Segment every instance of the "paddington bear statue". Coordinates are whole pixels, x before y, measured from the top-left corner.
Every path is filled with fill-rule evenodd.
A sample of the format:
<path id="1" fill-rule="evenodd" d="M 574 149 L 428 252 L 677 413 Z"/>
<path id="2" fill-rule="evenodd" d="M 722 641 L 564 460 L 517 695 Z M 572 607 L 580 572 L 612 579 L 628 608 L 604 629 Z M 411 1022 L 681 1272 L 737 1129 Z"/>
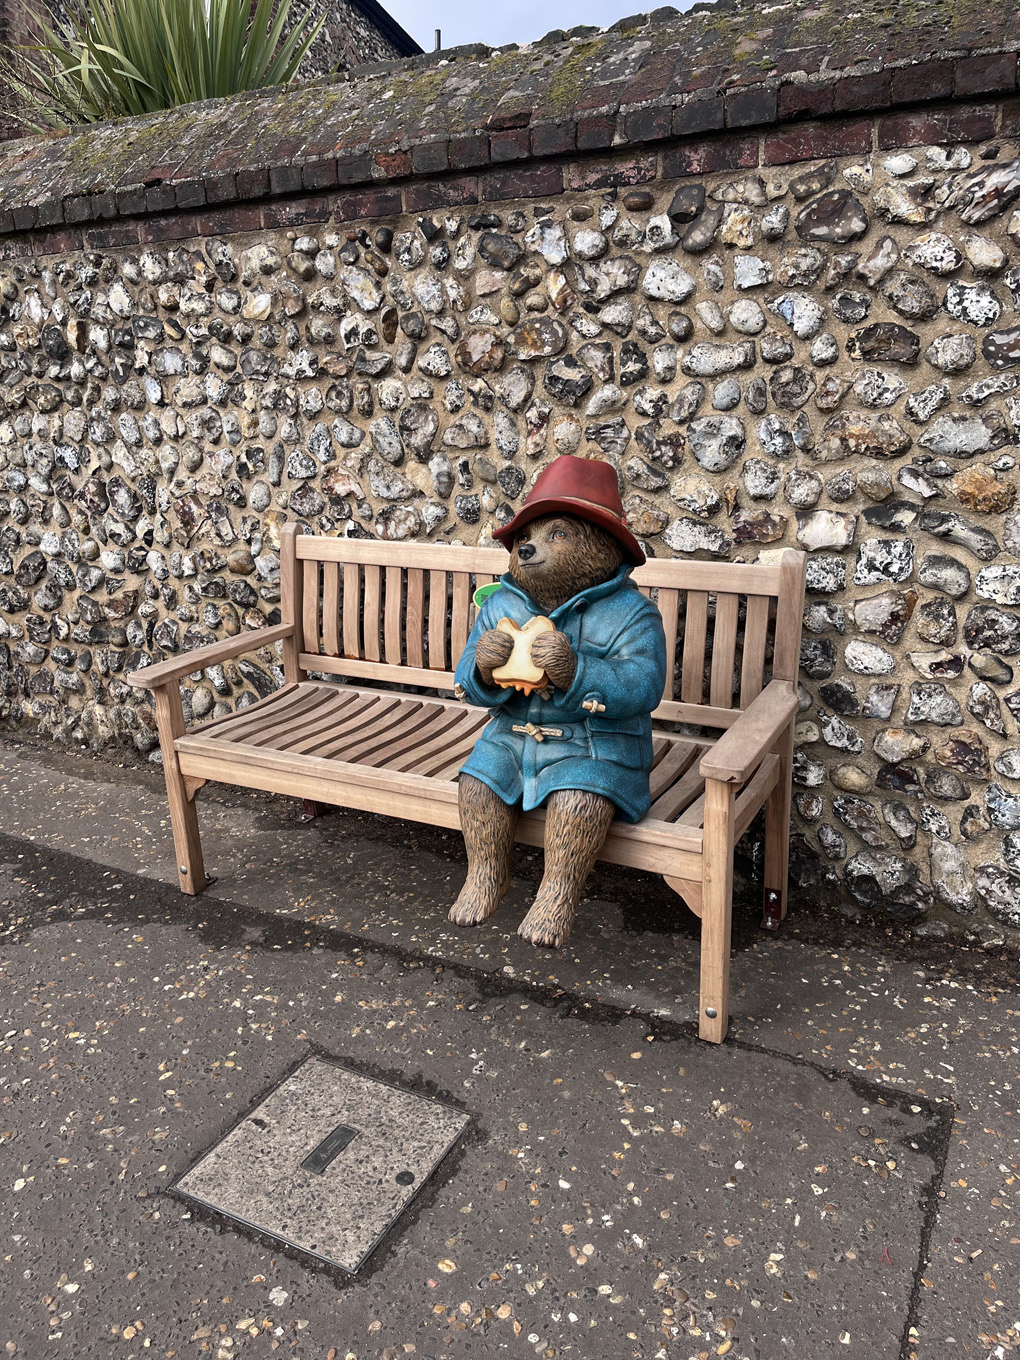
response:
<path id="1" fill-rule="evenodd" d="M 544 875 L 536 897 L 518 932 L 536 946 L 561 948 L 570 933 L 582 891 L 614 816 L 636 823 L 650 806 L 649 778 L 653 757 L 650 715 L 662 697 L 666 670 L 665 639 L 659 610 L 632 584 L 631 569 L 646 559 L 626 524 L 615 470 L 607 463 L 563 454 L 542 471 L 518 515 L 493 534 L 510 552 L 510 566 L 496 590 L 485 598 L 456 671 L 456 693 L 466 701 L 488 708 L 492 716 L 462 770 L 459 782 L 459 814 L 468 856 L 468 876 L 449 917 L 456 925 L 478 925 L 492 915 L 509 889 L 511 852 L 519 812 L 546 807 Z"/>

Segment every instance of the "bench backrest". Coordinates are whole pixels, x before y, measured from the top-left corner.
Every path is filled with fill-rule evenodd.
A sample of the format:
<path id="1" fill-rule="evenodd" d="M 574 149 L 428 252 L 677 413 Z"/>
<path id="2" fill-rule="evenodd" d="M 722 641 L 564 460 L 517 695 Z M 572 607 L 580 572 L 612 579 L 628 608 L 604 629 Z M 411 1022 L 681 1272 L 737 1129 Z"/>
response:
<path id="1" fill-rule="evenodd" d="M 288 652 L 292 668 L 452 691 L 455 669 L 477 612 L 471 599 L 477 587 L 495 581 L 507 569 L 508 555 L 502 547 L 469 547 L 303 535 L 290 523 L 281 532 L 281 610 L 284 623 L 296 623 L 295 642 Z M 666 631 L 668 674 L 664 700 L 654 715 L 660 719 L 727 727 L 758 694 L 769 675 L 797 682 L 804 589 L 805 553 L 786 550 L 775 564 L 714 563 L 681 559 L 652 559 L 633 573 L 637 586 L 657 602 Z"/>

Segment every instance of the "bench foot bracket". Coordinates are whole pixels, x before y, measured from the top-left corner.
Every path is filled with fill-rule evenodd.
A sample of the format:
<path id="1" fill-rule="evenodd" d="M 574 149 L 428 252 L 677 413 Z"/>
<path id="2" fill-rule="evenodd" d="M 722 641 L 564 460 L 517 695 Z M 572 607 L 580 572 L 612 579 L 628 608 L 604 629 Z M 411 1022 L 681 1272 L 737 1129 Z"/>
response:
<path id="1" fill-rule="evenodd" d="M 302 809 L 297 819 L 299 823 L 304 824 L 312 821 L 327 811 L 329 805 L 312 799 L 304 799 L 302 802 Z"/>
<path id="2" fill-rule="evenodd" d="M 782 921 L 782 901 L 780 892 L 770 889 L 765 892 L 764 914 L 761 923 L 761 929 L 777 933 Z"/>

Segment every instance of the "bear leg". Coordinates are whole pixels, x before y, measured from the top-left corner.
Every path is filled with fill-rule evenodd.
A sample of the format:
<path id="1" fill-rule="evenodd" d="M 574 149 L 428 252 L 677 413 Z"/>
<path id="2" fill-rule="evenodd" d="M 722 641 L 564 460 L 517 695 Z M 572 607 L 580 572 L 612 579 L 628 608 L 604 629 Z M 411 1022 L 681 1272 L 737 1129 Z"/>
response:
<path id="1" fill-rule="evenodd" d="M 616 811 L 612 801 L 601 795 L 581 790 L 558 790 L 548 798 L 545 839 L 545 870 L 538 894 L 517 933 L 536 946 L 560 948 L 569 937 L 583 887 L 590 873 Z"/>
<path id="2" fill-rule="evenodd" d="M 462 926 L 481 924 L 494 913 L 508 890 L 510 883 L 510 858 L 519 811 L 519 807 L 509 805 L 484 783 L 462 772 L 459 783 L 459 817 L 468 857 L 467 879 L 449 915 L 449 921 Z"/>

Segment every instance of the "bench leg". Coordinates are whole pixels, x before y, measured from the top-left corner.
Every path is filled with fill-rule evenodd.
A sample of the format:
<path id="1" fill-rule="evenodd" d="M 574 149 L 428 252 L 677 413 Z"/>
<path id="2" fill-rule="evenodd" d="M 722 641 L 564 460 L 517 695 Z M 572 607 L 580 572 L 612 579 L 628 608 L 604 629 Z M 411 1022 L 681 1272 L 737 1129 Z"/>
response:
<path id="1" fill-rule="evenodd" d="M 734 795 L 732 786 L 710 778 L 707 782 L 703 834 L 703 863 L 699 1027 L 700 1038 L 720 1044 L 726 1036 L 729 1016 L 729 985 L 734 843 L 733 812 Z"/>
<path id="2" fill-rule="evenodd" d="M 154 690 L 154 701 L 173 836 L 180 890 L 189 895 L 199 894 L 209 882 L 205 873 L 196 810 L 193 798 L 189 798 L 184 777 L 180 770 L 175 744 L 176 738 L 184 734 L 185 726 L 178 683 L 174 682 Z"/>
<path id="3" fill-rule="evenodd" d="M 310 799 L 302 799 L 302 809 L 297 819 L 301 823 L 307 823 L 312 821 L 326 813 L 330 805 L 325 803 Z"/>
<path id="4" fill-rule="evenodd" d="M 764 910 L 761 928 L 777 932 L 787 910 L 793 742 L 793 729 L 792 724 L 775 749 L 780 758 L 779 779 L 766 801 L 765 855 L 764 878 Z"/>

